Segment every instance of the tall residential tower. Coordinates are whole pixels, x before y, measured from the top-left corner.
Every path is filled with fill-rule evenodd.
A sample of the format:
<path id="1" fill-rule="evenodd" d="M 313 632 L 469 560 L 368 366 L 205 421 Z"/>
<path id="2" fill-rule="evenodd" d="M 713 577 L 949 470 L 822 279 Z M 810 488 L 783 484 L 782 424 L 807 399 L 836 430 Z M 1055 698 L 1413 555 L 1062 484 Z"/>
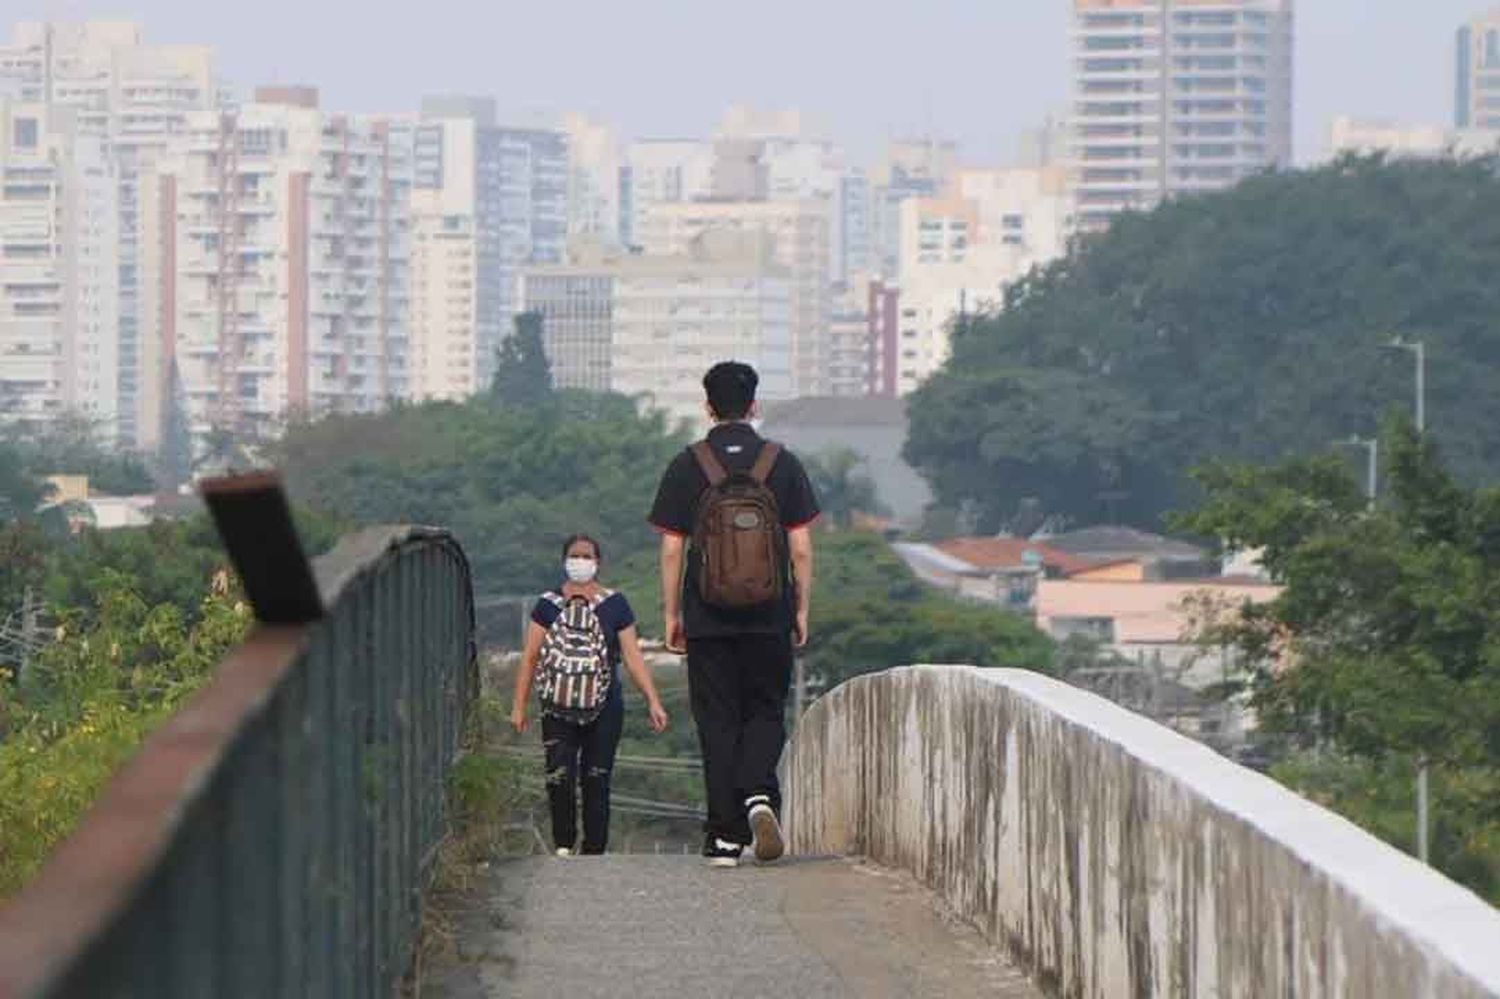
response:
<path id="1" fill-rule="evenodd" d="M 1120 211 L 1150 209 L 1167 197 L 1222 189 L 1266 168 L 1290 165 L 1292 154 L 1293 0 L 1074 0 L 1071 170 L 1081 229 L 1099 229 Z"/>
<path id="2" fill-rule="evenodd" d="M 1485 14 L 1476 17 L 1459 29 L 1457 40 L 1457 86 L 1455 98 L 1455 123 L 1459 129 L 1500 129 L 1500 5 Z"/>

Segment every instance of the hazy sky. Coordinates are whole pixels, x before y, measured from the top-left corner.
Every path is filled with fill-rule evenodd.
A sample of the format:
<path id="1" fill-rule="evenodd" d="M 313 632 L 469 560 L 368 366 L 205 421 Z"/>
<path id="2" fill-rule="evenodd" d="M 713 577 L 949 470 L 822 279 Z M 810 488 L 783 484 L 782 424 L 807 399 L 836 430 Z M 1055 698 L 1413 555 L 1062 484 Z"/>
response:
<path id="1" fill-rule="evenodd" d="M 538 0 L 527 2 L 292 0 L 21 0 L 5 4 L 19 18 L 132 18 L 144 23 L 150 40 L 210 43 L 218 49 L 222 76 L 241 93 L 262 82 L 307 82 L 321 87 L 325 107 L 361 111 L 413 109 L 422 93 L 448 91 L 493 94 L 508 117 L 520 121 L 553 111 L 585 110 L 616 122 L 627 136 L 705 134 L 731 100 L 769 107 L 795 106 L 827 117 L 852 153 L 872 157 L 889 134 L 931 131 L 959 139 L 966 160 L 981 162 L 1008 154 L 1017 133 L 1066 103 L 1067 0 L 913 0 L 883 6 L 866 0 Z M 1461 21 L 1494 0 L 1297 0 L 1297 150 L 1302 161 L 1322 153 L 1328 120 L 1340 113 L 1448 122 L 1452 115 L 1454 32 Z"/>

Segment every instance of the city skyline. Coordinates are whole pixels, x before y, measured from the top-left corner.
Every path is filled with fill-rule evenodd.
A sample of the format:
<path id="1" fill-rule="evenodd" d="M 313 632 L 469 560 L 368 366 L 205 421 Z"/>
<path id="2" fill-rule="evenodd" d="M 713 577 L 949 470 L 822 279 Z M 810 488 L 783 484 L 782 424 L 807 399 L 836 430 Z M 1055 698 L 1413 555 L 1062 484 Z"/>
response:
<path id="1" fill-rule="evenodd" d="M 1058 0 L 1026 9 L 953 2 L 926 5 L 921 18 L 871 18 L 868 9 L 836 0 L 810 7 L 769 0 L 752 23 L 731 23 L 713 10 L 672 0 L 648 0 L 628 7 L 570 4 L 472 11 L 452 2 L 428 3 L 422 24 L 385 12 L 360 12 L 363 42 L 329 55 L 326 39 L 345 36 L 348 5 L 299 5 L 273 0 L 247 8 L 213 8 L 171 0 L 133 0 L 126 5 L 78 0 L 24 1 L 10 20 L 134 19 L 154 42 L 208 44 L 215 48 L 224 82 L 242 95 L 265 83 L 318 85 L 326 106 L 363 114 L 415 110 L 425 94 L 462 92 L 496 97 L 502 122 L 520 125 L 554 122 L 573 110 L 611 121 L 627 138 L 707 135 L 728 103 L 800 108 L 831 124 L 834 138 L 860 160 L 875 160 L 888 139 L 924 133 L 956 139 L 966 164 L 1009 162 L 1021 133 L 1067 107 L 1069 2 Z M 1329 124 L 1338 115 L 1422 123 L 1452 121 L 1455 32 L 1457 26 L 1495 6 L 1485 0 L 1439 0 L 1416 6 L 1363 0 L 1306 0 L 1296 5 L 1295 161 L 1303 165 L 1324 155 Z M 515 34 L 564 40 L 565 69 L 545 44 L 504 45 Z M 735 38 L 734 49 L 694 41 Z M 472 30 L 445 32 L 459 22 Z"/>

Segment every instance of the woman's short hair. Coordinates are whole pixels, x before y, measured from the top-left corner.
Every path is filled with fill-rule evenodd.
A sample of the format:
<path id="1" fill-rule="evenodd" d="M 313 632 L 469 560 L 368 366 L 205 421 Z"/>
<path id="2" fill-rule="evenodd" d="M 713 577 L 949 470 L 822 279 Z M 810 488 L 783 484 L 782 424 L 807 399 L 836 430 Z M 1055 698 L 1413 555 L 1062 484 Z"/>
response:
<path id="1" fill-rule="evenodd" d="M 585 542 L 591 545 L 594 551 L 594 556 L 596 560 L 602 561 L 603 556 L 602 547 L 594 537 L 585 533 L 576 533 L 568 537 L 563 546 L 562 555 L 566 559 L 570 550 L 576 543 Z"/>

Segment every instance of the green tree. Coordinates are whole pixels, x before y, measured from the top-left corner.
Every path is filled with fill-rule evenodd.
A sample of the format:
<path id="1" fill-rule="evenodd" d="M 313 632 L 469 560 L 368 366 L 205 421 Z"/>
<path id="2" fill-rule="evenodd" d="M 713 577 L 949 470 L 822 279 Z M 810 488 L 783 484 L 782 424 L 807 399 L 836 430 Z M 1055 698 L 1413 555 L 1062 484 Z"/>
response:
<path id="1" fill-rule="evenodd" d="M 1213 465 L 1197 473 L 1207 498 L 1197 510 L 1176 520 L 1180 527 L 1239 548 L 1258 548 L 1284 592 L 1272 603 L 1248 608 L 1217 637 L 1241 647 L 1257 674 L 1255 702 L 1264 727 L 1295 750 L 1332 749 L 1347 756 L 1351 765 L 1305 765 L 1292 756 L 1285 774 L 1336 805 L 1407 847 L 1411 824 L 1366 815 L 1381 800 L 1371 787 L 1409 770 L 1419 754 L 1431 761 L 1439 782 L 1434 862 L 1493 898 L 1500 897 L 1500 797 L 1482 791 L 1500 788 L 1500 489 L 1466 489 L 1444 466 L 1434 441 L 1419 437 L 1406 419 L 1393 419 L 1382 436 L 1388 466 L 1387 498 L 1375 512 L 1368 511 L 1347 464 L 1338 458 L 1292 459 L 1271 468 Z"/>
<path id="2" fill-rule="evenodd" d="M 496 367 L 492 382 L 491 395 L 499 403 L 506 406 L 527 407 L 543 403 L 553 393 L 553 382 L 550 364 L 545 351 L 543 328 L 544 319 L 540 313 L 528 312 L 516 315 L 514 332 L 502 342 L 498 352 Z"/>
<path id="3" fill-rule="evenodd" d="M 228 588 L 208 596 L 190 615 L 176 605 L 151 606 L 130 589 L 125 577 L 116 576 L 98 597 L 99 615 L 85 630 L 74 631 L 46 651 L 24 685 L 12 694 L 0 685 L 0 718 L 7 730 L 0 744 L 0 898 L 22 885 L 75 825 L 110 777 L 155 726 L 172 713 L 207 678 L 223 655 L 241 638 L 249 622 L 249 611 Z"/>
<path id="4" fill-rule="evenodd" d="M 102 424 L 81 414 L 67 413 L 60 416 L 44 428 L 30 435 L 14 437 L 14 441 L 30 469 L 38 475 L 58 474 L 87 476 L 92 490 L 111 495 L 127 495 L 147 493 L 154 489 L 154 480 L 146 463 L 133 454 L 109 450 L 102 444 Z"/>
<path id="5" fill-rule="evenodd" d="M 995 530 L 1029 497 L 1048 510 L 1087 523 L 1111 517 L 1153 528 L 1163 512 L 1192 503 L 1198 494 L 1186 473 L 1212 457 L 1257 462 L 1324 451 L 1329 441 L 1373 429 L 1370 414 L 1410 395 L 1410 356 L 1385 348 L 1393 333 L 1427 342 L 1430 359 L 1429 412 L 1460 481 L 1475 482 L 1500 475 L 1500 343 L 1500 190 L 1496 161 L 1394 162 L 1349 158 L 1316 170 L 1260 175 L 1220 194 L 1174 199 L 1152 212 L 1122 216 L 1106 233 L 1080 241 L 1065 258 L 1032 273 L 1008 291 L 1004 310 L 957 329 L 950 363 L 913 395 L 907 457 L 930 479 L 943 508 L 978 504 L 981 530 Z"/>
<path id="6" fill-rule="evenodd" d="M 426 404 L 375 416 L 339 417 L 292 428 L 276 452 L 294 498 L 309 508 L 354 524 L 401 522 L 439 524 L 452 528 L 464 543 L 475 568 L 477 586 L 485 593 L 538 591 L 556 583 L 560 567 L 558 546 L 568 534 L 584 530 L 601 538 L 611 563 L 648 548 L 655 538 L 645 521 L 660 473 L 685 443 L 683 438 L 668 431 L 659 415 L 641 415 L 629 399 L 564 391 L 533 407 L 494 406 L 485 401 Z"/>
<path id="7" fill-rule="evenodd" d="M 805 465 L 824 514 L 835 527 L 848 530 L 856 514 L 879 514 L 882 510 L 873 481 L 859 470 L 864 460 L 855 450 L 842 448 L 806 457 Z"/>
<path id="8" fill-rule="evenodd" d="M 24 451 L 13 443 L 0 441 L 0 518 L 7 522 L 34 519 L 38 508 L 50 494 L 51 489 L 39 475 L 35 474 Z"/>

